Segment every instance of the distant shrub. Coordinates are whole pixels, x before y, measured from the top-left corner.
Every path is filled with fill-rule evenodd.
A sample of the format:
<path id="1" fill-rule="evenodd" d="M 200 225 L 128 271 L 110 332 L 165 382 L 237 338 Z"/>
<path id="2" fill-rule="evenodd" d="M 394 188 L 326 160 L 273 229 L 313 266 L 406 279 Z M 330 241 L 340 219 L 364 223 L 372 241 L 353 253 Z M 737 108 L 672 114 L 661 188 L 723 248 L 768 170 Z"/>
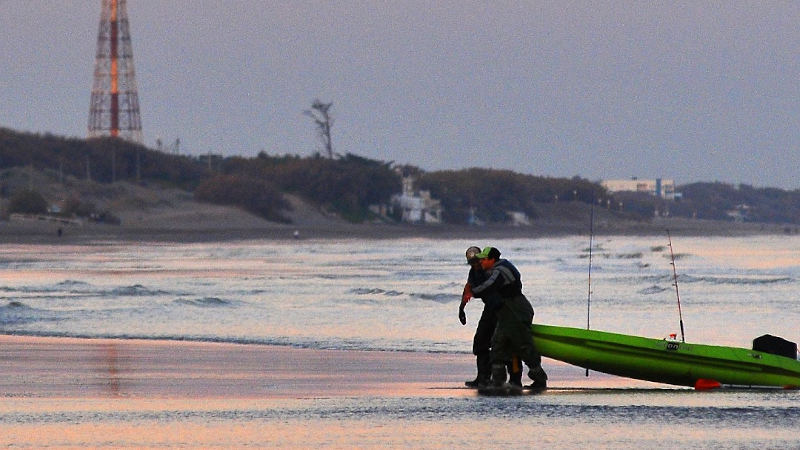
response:
<path id="1" fill-rule="evenodd" d="M 22 190 L 13 195 L 10 199 L 9 206 L 9 213 L 36 214 L 42 214 L 47 213 L 48 208 L 47 202 L 39 192 L 31 190 Z"/>
<path id="2" fill-rule="evenodd" d="M 62 210 L 62 214 L 67 217 L 71 216 L 84 217 L 88 218 L 97 211 L 94 204 L 90 202 L 83 202 L 78 198 L 73 196 L 68 198 L 64 203 Z"/>
<path id="3" fill-rule="evenodd" d="M 281 211 L 290 209 L 289 205 L 279 191 L 271 184 L 261 179 L 237 175 L 221 175 L 212 178 L 200 184 L 194 192 L 196 200 L 215 204 L 239 206 L 248 211 L 272 221 L 287 223 L 291 221 L 282 215 Z"/>
<path id="4" fill-rule="evenodd" d="M 93 213 L 89 215 L 89 220 L 93 222 L 114 225 L 121 225 L 121 219 L 108 211 L 100 211 L 102 212 Z"/>

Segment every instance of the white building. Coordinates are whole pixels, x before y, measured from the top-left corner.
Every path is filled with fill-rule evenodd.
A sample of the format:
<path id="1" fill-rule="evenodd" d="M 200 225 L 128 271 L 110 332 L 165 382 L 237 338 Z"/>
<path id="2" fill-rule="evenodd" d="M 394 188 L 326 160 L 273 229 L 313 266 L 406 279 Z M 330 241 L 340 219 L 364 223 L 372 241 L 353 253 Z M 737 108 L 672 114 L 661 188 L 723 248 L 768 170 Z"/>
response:
<path id="1" fill-rule="evenodd" d="M 402 179 L 402 193 L 392 197 L 392 207 L 400 209 L 402 222 L 417 223 L 436 224 L 441 223 L 441 219 L 442 209 L 440 201 L 432 198 L 429 191 L 414 191 L 414 178 L 409 176 Z"/>
<path id="2" fill-rule="evenodd" d="M 507 216 L 508 214 L 510 224 L 514 226 L 528 226 L 531 224 L 529 219 L 526 213 L 519 211 L 507 211 Z"/>
<path id="3" fill-rule="evenodd" d="M 610 192 L 619 192 L 623 191 L 642 192 L 669 200 L 673 200 L 681 194 L 676 193 L 674 180 L 658 178 L 654 179 L 639 179 L 635 177 L 631 179 L 613 180 L 603 180 L 600 184 Z"/>

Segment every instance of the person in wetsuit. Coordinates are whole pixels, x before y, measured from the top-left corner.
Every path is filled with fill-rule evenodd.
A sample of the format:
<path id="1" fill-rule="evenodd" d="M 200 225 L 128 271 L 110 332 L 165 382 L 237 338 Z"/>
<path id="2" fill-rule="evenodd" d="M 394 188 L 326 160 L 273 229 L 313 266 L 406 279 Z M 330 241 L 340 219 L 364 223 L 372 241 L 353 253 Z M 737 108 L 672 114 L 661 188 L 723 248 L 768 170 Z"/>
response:
<path id="1" fill-rule="evenodd" d="M 493 247 L 486 247 L 476 256 L 480 261 L 481 266 L 489 275 L 482 283 L 470 286 L 472 293 L 499 305 L 496 310 L 497 323 L 491 344 L 492 383 L 496 386 L 501 386 L 506 380 L 506 362 L 516 353 L 529 367 L 528 375 L 534 382 L 529 386 L 534 389 L 545 389 L 547 376 L 541 366 L 541 357 L 535 350 L 531 328 L 534 312 L 531 304 L 522 292 L 521 274 L 510 261 L 500 258 L 500 251 Z"/>
<path id="2" fill-rule="evenodd" d="M 480 298 L 485 304 L 474 335 L 472 352 L 476 356 L 477 372 L 476 378 L 465 382 L 466 387 L 477 388 L 487 386 L 491 383 L 492 369 L 491 351 L 492 339 L 497 323 L 496 311 L 500 304 L 500 298 L 491 295 L 486 298 L 476 295 L 472 292 L 471 287 L 479 285 L 486 281 L 488 275 L 480 265 L 480 261 L 476 256 L 481 250 L 478 246 L 472 246 L 466 250 L 466 258 L 470 268 L 467 281 L 463 290 L 461 303 L 459 307 L 459 319 L 462 325 L 466 325 L 466 315 L 464 309 L 469 300 L 474 297 Z M 511 378 L 510 382 L 521 387 L 522 369 L 518 358 L 512 357 L 507 364 Z M 505 373 L 502 378 L 505 382 Z"/>

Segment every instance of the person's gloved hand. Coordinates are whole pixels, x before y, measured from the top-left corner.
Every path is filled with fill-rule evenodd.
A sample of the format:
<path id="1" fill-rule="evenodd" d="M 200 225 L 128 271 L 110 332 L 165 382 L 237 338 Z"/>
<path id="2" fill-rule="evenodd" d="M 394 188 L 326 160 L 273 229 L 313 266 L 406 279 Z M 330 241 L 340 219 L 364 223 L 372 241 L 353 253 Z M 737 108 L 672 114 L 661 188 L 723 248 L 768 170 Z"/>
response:
<path id="1" fill-rule="evenodd" d="M 463 306 L 459 307 L 459 321 L 460 321 L 462 325 L 466 325 L 466 315 Z"/>

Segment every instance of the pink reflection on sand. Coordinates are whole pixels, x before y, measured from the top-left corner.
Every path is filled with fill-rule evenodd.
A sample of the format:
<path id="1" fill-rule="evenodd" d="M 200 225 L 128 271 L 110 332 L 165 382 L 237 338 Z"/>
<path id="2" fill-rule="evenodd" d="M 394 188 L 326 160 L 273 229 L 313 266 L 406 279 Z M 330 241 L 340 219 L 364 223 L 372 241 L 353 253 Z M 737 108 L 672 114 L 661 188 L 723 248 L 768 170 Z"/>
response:
<path id="1" fill-rule="evenodd" d="M 460 385 L 465 375 L 471 373 L 474 363 L 469 355 L 399 353 L 383 352 L 324 351 L 270 346 L 189 342 L 25 337 L 0 335 L 0 387 L 5 395 L 48 398 L 65 397 L 190 398 L 284 398 L 351 395 L 372 392 L 384 395 L 400 395 L 442 384 Z"/>
<path id="2" fill-rule="evenodd" d="M 119 373 L 117 344 L 110 342 L 107 344 L 102 345 L 102 350 L 105 362 L 107 366 L 107 380 L 106 385 L 108 388 L 109 395 L 116 397 L 120 395 L 121 391 Z"/>
<path id="3" fill-rule="evenodd" d="M 462 389 L 464 380 L 474 375 L 474 357 L 466 354 L 442 354 L 298 349 L 274 346 L 189 342 L 28 337 L 0 335 L 0 387 L 5 395 L 46 398 L 72 397 L 81 398 L 154 398 L 289 398 L 330 397 L 378 393 L 383 396 L 400 396 L 423 392 L 427 395 L 473 395 L 474 391 Z M 552 387 L 590 388 L 654 388 L 663 385 L 591 372 L 587 378 L 583 369 L 545 358 L 544 367 L 550 374 Z"/>

